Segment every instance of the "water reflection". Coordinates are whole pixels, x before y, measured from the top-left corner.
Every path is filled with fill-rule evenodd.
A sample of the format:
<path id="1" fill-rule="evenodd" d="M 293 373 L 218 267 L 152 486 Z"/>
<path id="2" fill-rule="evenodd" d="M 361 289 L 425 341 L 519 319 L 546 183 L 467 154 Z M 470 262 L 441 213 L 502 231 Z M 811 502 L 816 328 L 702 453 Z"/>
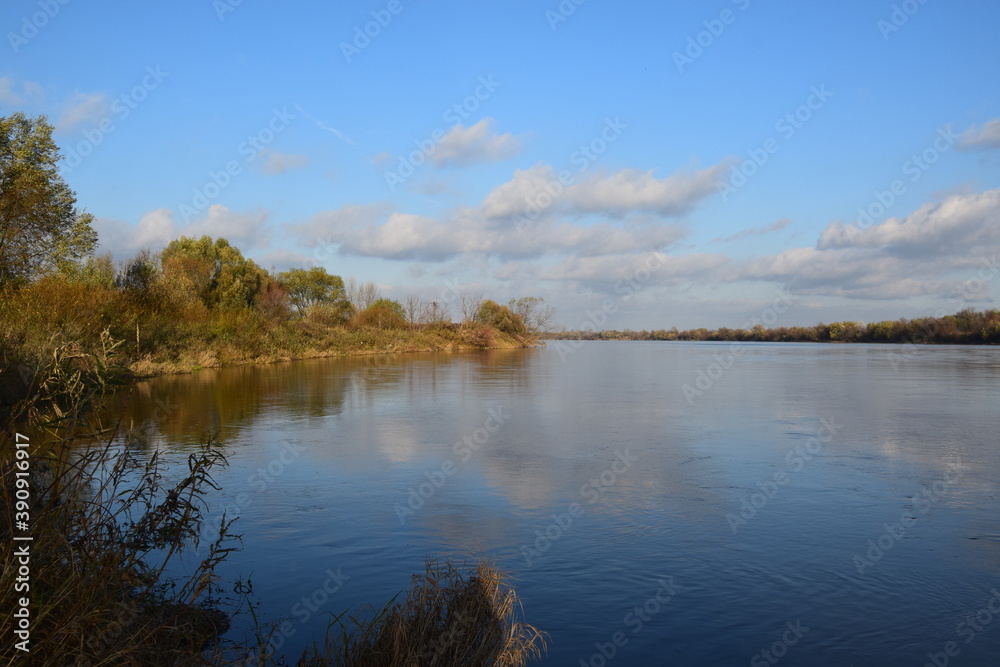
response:
<path id="1" fill-rule="evenodd" d="M 576 664 L 623 623 L 624 613 L 656 592 L 660 577 L 673 576 L 679 591 L 622 650 L 623 665 L 672 661 L 714 665 L 749 660 L 785 623 L 801 617 L 811 628 L 787 664 L 883 664 L 922 660 L 931 639 L 949 640 L 959 615 L 1000 582 L 1000 529 L 998 525 L 1000 351 L 988 348 L 925 348 L 900 361 L 889 346 L 751 344 L 729 361 L 726 343 L 591 343 L 565 355 L 558 348 L 324 359 L 159 378 L 139 386 L 126 408 L 130 420 L 152 423 L 150 445 L 182 455 L 206 428 L 219 428 L 231 462 L 217 506 L 239 516 L 247 547 L 230 564 L 231 573 L 254 571 L 268 618 L 289 615 L 297 599 L 312 590 L 328 567 L 343 567 L 350 578 L 328 611 L 391 598 L 428 555 L 488 553 L 516 577 L 529 617 L 553 634 L 552 664 Z M 852 559 L 908 511 L 917 520 L 876 565 L 860 574 Z M 295 652 L 326 626 L 319 616 L 302 623 L 285 647 Z M 950 470 L 959 476 L 924 514 L 918 499 Z M 999 650 L 1000 641 L 983 636 L 962 653 L 971 661 Z M 710 370 L 716 377 L 697 395 L 683 390 Z"/>

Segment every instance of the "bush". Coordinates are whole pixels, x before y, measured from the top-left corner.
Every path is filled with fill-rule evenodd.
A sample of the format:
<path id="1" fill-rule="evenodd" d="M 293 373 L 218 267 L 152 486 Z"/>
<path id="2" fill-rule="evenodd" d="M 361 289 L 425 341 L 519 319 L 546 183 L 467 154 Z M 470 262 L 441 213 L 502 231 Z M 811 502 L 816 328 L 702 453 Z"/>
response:
<path id="1" fill-rule="evenodd" d="M 355 328 L 366 327 L 382 329 L 401 329 L 407 326 L 405 318 L 401 313 L 390 307 L 385 305 L 374 304 L 355 314 L 350 321 L 350 325 Z"/>
<path id="2" fill-rule="evenodd" d="M 491 300 L 484 300 L 480 306 L 475 317 L 476 322 L 490 326 L 503 333 L 516 336 L 524 336 L 527 332 L 527 328 L 520 316 L 513 312 L 506 306 L 501 305 Z"/>

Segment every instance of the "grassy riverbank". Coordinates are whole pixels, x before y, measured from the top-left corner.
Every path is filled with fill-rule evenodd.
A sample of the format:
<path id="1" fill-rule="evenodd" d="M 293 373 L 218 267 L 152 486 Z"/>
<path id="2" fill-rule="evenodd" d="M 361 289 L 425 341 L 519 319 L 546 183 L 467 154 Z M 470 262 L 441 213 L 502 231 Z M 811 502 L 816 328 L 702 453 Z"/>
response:
<path id="1" fill-rule="evenodd" d="M 459 325 L 443 319 L 410 323 L 386 306 L 370 306 L 347 316 L 318 304 L 298 316 L 287 309 L 208 307 L 196 301 L 182 299 L 158 285 L 140 292 L 90 280 L 52 274 L 25 286 L 0 290 L 0 410 L 9 410 L 13 404 L 28 397 L 40 381 L 37 376 L 55 350 L 64 347 L 85 358 L 105 358 L 128 379 L 196 371 L 204 368 L 320 357 L 382 353 L 524 347 L 538 344 L 538 338 L 517 318 L 513 323 L 481 312 L 491 304 L 505 316 L 515 315 L 506 308 L 480 299 L 476 314 Z"/>

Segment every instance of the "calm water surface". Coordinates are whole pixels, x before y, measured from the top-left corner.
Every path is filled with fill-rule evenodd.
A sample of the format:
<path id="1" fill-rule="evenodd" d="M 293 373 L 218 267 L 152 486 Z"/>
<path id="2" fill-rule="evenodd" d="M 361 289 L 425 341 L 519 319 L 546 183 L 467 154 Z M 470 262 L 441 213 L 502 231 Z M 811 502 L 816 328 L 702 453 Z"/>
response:
<path id="1" fill-rule="evenodd" d="M 206 430 L 219 429 L 230 460 L 213 508 L 237 516 L 246 549 L 231 556 L 223 576 L 252 575 L 264 620 L 291 619 L 281 650 L 295 655 L 324 632 L 330 613 L 390 599 L 433 557 L 491 556 L 512 577 L 528 620 L 551 635 L 548 665 L 603 664 L 602 649 L 619 665 L 769 664 L 767 658 L 789 665 L 924 665 L 932 653 L 954 665 L 994 665 L 1000 661 L 1000 610 L 1000 462 L 1000 348 L 895 346 L 750 344 L 732 358 L 728 343 L 551 343 L 545 349 L 365 357 L 227 369 L 153 380 L 135 390 L 128 416 L 151 430 L 150 443 L 180 462 Z M 312 612 L 302 598 L 320 600 Z"/>

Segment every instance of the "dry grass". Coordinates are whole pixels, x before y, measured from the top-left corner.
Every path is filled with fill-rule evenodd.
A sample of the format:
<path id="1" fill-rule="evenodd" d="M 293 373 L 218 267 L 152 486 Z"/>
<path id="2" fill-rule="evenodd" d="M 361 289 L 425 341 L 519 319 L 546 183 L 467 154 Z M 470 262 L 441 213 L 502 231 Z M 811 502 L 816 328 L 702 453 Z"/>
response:
<path id="1" fill-rule="evenodd" d="M 328 634 L 326 646 L 307 652 L 299 662 L 300 667 L 335 665 L 346 667 L 373 667 L 487 665 L 499 667 L 519 667 L 542 655 L 547 644 L 544 634 L 521 619 L 521 608 L 515 590 L 503 582 L 503 576 L 491 563 L 481 562 L 470 568 L 456 566 L 448 562 L 428 561 L 425 574 L 414 575 L 411 587 L 403 601 L 388 605 L 376 613 L 370 608 L 346 620 L 337 618 Z"/>
<path id="2" fill-rule="evenodd" d="M 114 365 L 115 345 L 108 344 L 103 355 L 87 355 L 68 345 L 51 348 L 47 363 L 30 379 L 31 395 L 15 407 L 0 444 L 0 545 L 0 608 L 14 610 L 19 597 L 30 599 L 30 654 L 23 654 L 11 640 L 0 643 L 0 664 L 12 664 L 29 656 L 31 665 L 163 665 L 208 664 L 201 653 L 228 624 L 226 615 L 208 605 L 216 567 L 232 549 L 225 519 L 206 555 L 185 580 L 167 580 L 164 573 L 170 561 L 188 545 L 196 544 L 201 531 L 206 492 L 216 488 L 210 471 L 226 462 L 212 440 L 188 459 L 188 470 L 171 484 L 163 476 L 163 465 L 157 455 L 143 460 L 133 454 L 135 434 L 124 434 L 125 445 L 117 445 L 117 429 L 92 422 L 95 406 L 119 385 L 109 380 L 117 375 Z M 16 542 L 10 537 L 25 533 L 15 525 L 16 471 L 15 442 L 17 432 L 30 434 L 30 542 Z M 16 591 L 13 585 L 20 565 L 16 550 L 30 544 L 29 590 Z"/>

